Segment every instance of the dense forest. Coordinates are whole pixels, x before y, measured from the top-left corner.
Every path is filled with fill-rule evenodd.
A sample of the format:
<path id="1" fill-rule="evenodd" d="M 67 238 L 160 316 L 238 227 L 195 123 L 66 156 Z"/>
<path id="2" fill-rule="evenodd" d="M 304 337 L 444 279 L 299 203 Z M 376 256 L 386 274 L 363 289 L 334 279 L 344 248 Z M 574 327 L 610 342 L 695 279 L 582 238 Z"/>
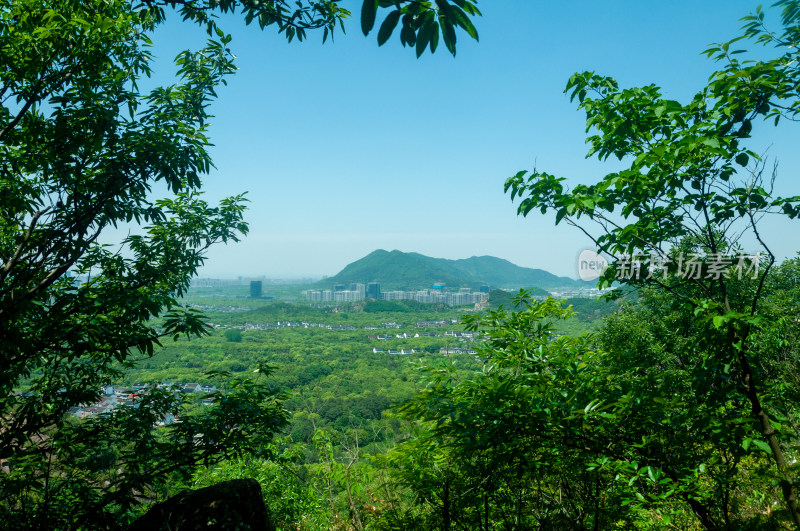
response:
<path id="1" fill-rule="evenodd" d="M 308 529 L 351 526 L 426 527 L 439 525 L 433 499 L 416 506 L 414 500 L 418 493 L 408 487 L 394 464 L 403 442 L 415 437 L 420 427 L 415 418 L 402 414 L 398 406 L 408 403 L 423 386 L 426 376 L 434 366 L 451 372 L 454 379 L 465 379 L 481 371 L 486 361 L 482 346 L 485 338 L 469 332 L 463 318 L 476 314 L 474 307 L 453 308 L 410 301 L 366 301 L 362 303 L 316 305 L 246 298 L 235 287 L 228 290 L 195 288 L 187 292 L 186 303 L 202 308 L 214 330 L 207 336 L 170 342 L 126 371 L 118 386 L 156 385 L 163 382 L 213 384 L 222 395 L 231 379 L 267 366 L 269 375 L 263 382 L 269 389 L 283 392 L 282 404 L 289 413 L 288 424 L 276 440 L 271 452 L 284 457 L 219 463 L 196 471 L 189 481 L 165 484 L 161 496 L 227 479 L 253 476 L 269 486 L 264 498 L 280 528 L 294 529 L 301 521 Z M 575 314 L 553 323 L 551 334 L 561 336 L 561 327 L 578 335 L 595 331 L 605 316 L 621 308 L 618 302 L 578 297 L 565 301 Z M 491 293 L 489 311 L 523 310 L 531 300 L 497 289 Z M 202 401 L 208 394 L 189 394 L 193 407 L 202 411 Z"/>
<path id="2" fill-rule="evenodd" d="M 221 27 L 230 15 L 298 41 L 317 31 L 327 40 L 351 13 L 335 0 L 97 2 L 17 0 L 0 5 L 0 336 L 0 526 L 11 529 L 124 529 L 161 499 L 231 478 L 256 479 L 272 523 L 280 530 L 540 529 L 800 529 L 800 373 L 800 258 L 780 259 L 769 245 L 764 218 L 797 224 L 800 199 L 776 194 L 777 164 L 755 148 L 753 137 L 800 115 L 800 1 L 780 0 L 767 12 L 760 7 L 742 19 L 742 34 L 704 50 L 716 71 L 685 103 L 667 99 L 656 85 L 627 88 L 595 72 L 575 73 L 565 91 L 585 116 L 590 158 L 617 160 L 615 170 L 575 185 L 540 169 L 518 171 L 504 185 L 521 217 L 540 216 L 576 228 L 610 265 L 597 280 L 603 299 L 554 299 L 525 276 L 518 292 L 493 291 L 487 305 L 453 307 L 406 301 L 365 300 L 344 304 L 303 304 L 288 286 L 249 300 L 243 292 L 190 288 L 212 247 L 246 237 L 244 194 L 209 203 L 201 181 L 212 169 L 208 121 L 217 90 L 236 70 L 230 35 Z M 442 48 L 455 56 L 457 35 L 478 39 L 473 20 L 481 14 L 473 0 L 365 0 L 360 11 L 361 30 L 383 44 L 393 35 L 418 56 Z M 209 38 L 200 48 L 179 52 L 169 82 L 157 87 L 150 41 L 153 31 L 173 19 L 200 26 Z M 457 263 L 463 273 L 486 277 L 484 266 L 517 274 L 509 263 L 481 258 Z M 127 223 L 137 226 L 113 246 L 100 236 Z M 414 254 L 436 276 L 437 265 Z"/>

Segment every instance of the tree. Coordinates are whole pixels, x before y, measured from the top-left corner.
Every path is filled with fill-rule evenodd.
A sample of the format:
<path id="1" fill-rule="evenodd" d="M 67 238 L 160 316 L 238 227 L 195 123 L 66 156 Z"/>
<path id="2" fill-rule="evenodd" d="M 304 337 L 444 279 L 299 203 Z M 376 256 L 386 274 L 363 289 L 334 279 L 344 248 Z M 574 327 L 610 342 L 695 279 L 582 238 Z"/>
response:
<path id="1" fill-rule="evenodd" d="M 595 436 L 596 427 L 576 412 L 596 412 L 595 381 L 600 375 L 591 361 L 594 355 L 587 338 L 552 337 L 555 322 L 572 314 L 553 298 L 539 303 L 527 292 L 521 292 L 513 301 L 518 310 L 510 312 L 501 307 L 482 316 L 465 316 L 467 328 L 485 333 L 484 346 L 478 349 L 483 362 L 479 368 L 465 371 L 454 364 L 429 368 L 424 388 L 397 409 L 404 417 L 418 423 L 417 434 L 388 453 L 387 459 L 400 483 L 411 489 L 421 503 L 429 506 L 428 525 L 444 529 L 457 528 L 480 529 L 581 529 L 631 520 L 619 503 L 618 494 L 609 492 L 610 475 L 604 470 L 588 470 L 604 440 Z M 607 491 L 606 499 L 601 503 L 598 491 Z"/>
<path id="2" fill-rule="evenodd" d="M 241 343 L 243 337 L 241 331 L 237 329 L 232 328 L 225 331 L 224 335 L 227 341 Z"/>
<path id="3" fill-rule="evenodd" d="M 712 421 L 728 442 L 756 454 L 763 451 L 772 457 L 776 482 L 781 486 L 786 510 L 794 524 L 800 529 L 800 512 L 797 499 L 797 469 L 786 456 L 794 453 L 798 433 L 786 424 L 796 422 L 798 411 L 782 394 L 771 392 L 783 382 L 757 369 L 762 358 L 769 355 L 758 342 L 765 332 L 765 289 L 774 273 L 775 257 L 760 233 L 759 220 L 766 215 L 782 215 L 795 220 L 800 212 L 800 197 L 775 197 L 771 186 L 776 174 L 762 157 L 746 147 L 757 119 L 796 119 L 800 108 L 797 46 L 800 42 L 800 4 L 795 0 L 781 0 L 783 29 L 779 34 L 767 30 L 762 9 L 745 18 L 744 35 L 706 50 L 707 55 L 723 66 L 687 105 L 663 98 L 656 85 L 622 90 L 614 79 L 589 72 L 573 75 L 565 89 L 586 113 L 590 152 L 602 161 L 613 155 L 630 166 L 605 176 L 594 184 L 565 189 L 561 179 L 541 171 L 521 172 L 506 181 L 506 190 L 520 200 L 518 213 L 555 211 L 557 224 L 563 221 L 582 230 L 614 262 L 600 281 L 605 287 L 616 281 L 634 288 L 649 287 L 665 294 L 674 310 L 682 307 L 690 312 L 692 327 L 675 333 L 687 340 L 682 354 L 691 360 L 693 370 L 684 375 L 694 389 L 701 379 L 718 394 L 718 404 L 733 403 L 750 419 L 745 426 L 755 432 L 739 442 L 740 427 L 719 416 Z M 776 47 L 779 55 L 769 60 L 745 60 L 733 44 L 744 39 Z M 763 253 L 742 258 L 741 237 L 747 233 Z"/>
<path id="4" fill-rule="evenodd" d="M 217 14 L 239 11 L 248 23 L 275 27 L 289 39 L 304 39 L 308 30 L 323 29 L 323 40 L 350 14 L 333 0 L 307 1 L 158 0 L 93 2 L 13 0 L 0 2 L 0 95 L 0 309 L 0 456 L 15 472 L 0 476 L 0 496 L 4 520 L 28 527 L 101 525 L 138 502 L 162 475 L 187 469 L 199 459 L 208 461 L 262 441 L 242 436 L 275 433 L 284 420 L 278 395 L 243 382 L 198 421 L 157 433 L 152 424 L 184 405 L 172 392 L 149 392 L 132 411 L 119 409 L 108 419 L 74 425 L 69 409 L 98 401 L 100 385 L 114 381 L 138 360 L 150 356 L 162 338 L 208 333 L 200 313 L 179 303 L 210 245 L 239 240 L 247 231 L 244 194 L 228 198 L 213 206 L 202 199 L 202 178 L 213 166 L 207 150 L 208 109 L 218 88 L 235 69 L 227 35 L 217 24 Z M 477 37 L 467 15 L 479 15 L 471 1 L 367 2 L 362 27 L 368 31 L 379 6 L 402 22 L 402 43 L 417 44 L 426 38 L 433 52 L 440 30 L 448 49 L 455 54 L 455 26 Z M 175 83 L 143 93 L 138 82 L 151 74 L 150 35 L 170 13 L 206 27 L 210 39 L 201 50 L 181 52 L 176 58 Z M 85 448 L 88 440 L 108 449 L 107 458 L 122 454 L 121 469 L 112 465 L 96 475 L 76 465 L 76 449 Z M 128 236 L 114 246 L 100 243 L 105 230 L 127 223 L 132 227 Z M 191 426 L 205 426 L 203 443 L 187 450 L 195 441 Z M 379 38 L 383 43 L 394 26 L 383 24 Z M 155 197 L 155 188 L 165 189 L 166 197 Z M 222 434 L 208 427 L 215 420 Z M 53 511 L 61 506 L 60 521 Z"/>
<path id="5" fill-rule="evenodd" d="M 718 355 L 721 334 L 696 317 L 690 305 L 676 304 L 673 295 L 656 288 L 641 287 L 636 304 L 625 304 L 623 309 L 607 318 L 595 339 L 604 354 L 595 359 L 598 371 L 615 376 L 604 389 L 597 389 L 598 396 L 609 408 L 616 434 L 614 449 L 628 461 L 617 460 L 612 466 L 614 456 L 608 455 L 604 465 L 626 478 L 641 476 L 640 469 L 653 465 L 663 472 L 673 499 L 683 501 L 703 526 L 710 529 L 778 528 L 786 515 L 769 507 L 780 502 L 780 489 L 773 488 L 767 445 L 763 442 L 745 407 L 746 403 L 729 364 Z M 796 366 L 800 352 L 793 347 L 775 348 L 774 338 L 789 340 L 798 333 L 785 320 L 790 313 L 775 305 L 775 298 L 784 296 L 776 291 L 772 282 L 765 288 L 761 311 L 764 321 L 752 339 L 754 373 L 769 393 L 771 402 L 789 404 L 791 409 L 779 413 L 792 418 L 797 412 L 793 406 L 800 397 L 790 367 Z M 666 503 L 652 486 L 644 484 L 640 492 L 646 499 L 631 502 L 643 507 Z M 784 431 L 789 456 L 796 452 L 790 429 Z M 785 278 L 786 263 L 772 273 L 773 280 Z"/>
<path id="6" fill-rule="evenodd" d="M 410 505 L 421 513 L 415 528 L 472 528 L 603 529 L 612 527 L 738 529 L 780 528 L 786 514 L 773 508 L 781 494 L 774 489 L 764 445 L 742 406 L 735 382 L 715 359 L 717 337 L 708 338 L 707 325 L 658 289 L 644 288 L 638 301 L 607 317 L 597 336 L 555 337 L 556 320 L 571 314 L 556 301 L 535 302 L 525 293 L 515 298 L 514 311 L 498 310 L 466 318 L 469 328 L 481 330 L 485 337 L 479 369 L 469 369 L 458 363 L 429 368 L 423 388 L 397 410 L 417 427 L 412 436 L 387 453 L 383 461 L 398 483 L 412 492 Z M 785 307 L 800 305 L 796 285 L 792 294 L 774 288 L 796 281 L 796 260 L 779 267 L 765 293 L 765 314 L 783 316 L 759 330 L 757 374 L 770 382 L 770 394 L 790 405 L 800 400 L 795 369 L 800 355 L 795 343 L 800 327 Z M 797 427 L 796 409 L 786 413 L 793 428 Z"/>

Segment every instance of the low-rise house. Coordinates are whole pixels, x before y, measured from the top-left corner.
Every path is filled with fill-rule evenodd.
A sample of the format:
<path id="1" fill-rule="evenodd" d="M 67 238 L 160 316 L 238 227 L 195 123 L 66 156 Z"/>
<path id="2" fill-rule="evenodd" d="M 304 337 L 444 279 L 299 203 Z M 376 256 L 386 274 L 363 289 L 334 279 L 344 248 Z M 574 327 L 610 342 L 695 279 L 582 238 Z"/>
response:
<path id="1" fill-rule="evenodd" d="M 216 386 L 211 384 L 205 384 L 201 386 L 201 390 L 204 392 L 209 393 L 215 391 L 216 391 Z"/>
<path id="2" fill-rule="evenodd" d="M 192 382 L 193 383 L 184 383 L 182 389 L 185 394 L 186 393 L 201 392 L 202 389 L 200 384 Z"/>
<path id="3" fill-rule="evenodd" d="M 131 388 L 122 387 L 115 389 L 115 396 L 119 399 L 126 399 L 130 398 L 135 394 L 135 390 Z"/>
<path id="4" fill-rule="evenodd" d="M 104 397 L 94 405 L 102 408 L 106 411 L 110 411 L 117 405 L 117 399 L 115 395 L 110 397 Z"/>
<path id="5" fill-rule="evenodd" d="M 478 353 L 474 349 L 459 347 L 450 347 L 448 348 L 441 348 L 439 352 L 442 354 L 469 354 L 474 355 Z"/>

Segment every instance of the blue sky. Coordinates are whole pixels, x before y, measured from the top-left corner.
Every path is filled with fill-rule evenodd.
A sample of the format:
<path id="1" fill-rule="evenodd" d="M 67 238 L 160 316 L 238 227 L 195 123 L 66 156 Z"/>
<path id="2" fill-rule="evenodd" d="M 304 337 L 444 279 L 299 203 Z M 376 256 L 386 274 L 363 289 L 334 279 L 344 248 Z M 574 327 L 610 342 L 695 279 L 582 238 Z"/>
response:
<path id="1" fill-rule="evenodd" d="M 575 228 L 553 226 L 552 216 L 516 217 L 514 206 L 502 190 L 505 179 L 521 169 L 537 168 L 569 178 L 570 183 L 589 182 L 618 166 L 585 159 L 584 117 L 562 92 L 568 78 L 575 71 L 591 70 L 616 77 L 623 86 L 657 83 L 668 97 L 684 101 L 704 85 L 714 66 L 699 53 L 709 44 L 738 35 L 739 18 L 755 8 L 755 2 L 724 0 L 656 2 L 638 0 L 551 2 L 528 0 L 480 1 L 483 16 L 476 21 L 481 41 L 475 44 L 459 33 L 458 55 L 454 58 L 443 49 L 419 59 L 395 37 L 379 49 L 374 34 L 364 38 L 358 24 L 359 1 L 346 3 L 354 13 L 344 34 L 323 45 L 320 34 L 290 45 L 273 31 L 244 26 L 238 19 L 224 20 L 222 26 L 233 35 L 232 47 L 239 69 L 212 107 L 212 152 L 217 168 L 204 182 L 210 200 L 246 191 L 251 202 L 247 217 L 251 231 L 243 242 L 211 250 L 201 277 L 265 276 L 278 278 L 330 275 L 377 248 L 411 251 L 450 259 L 492 254 L 526 267 L 536 267 L 575 277 L 575 258 L 589 243 Z M 758 127 L 759 145 L 781 161 L 780 192 L 796 193 L 798 129 Z M 203 41 L 202 29 L 173 21 L 155 35 L 155 55 L 169 60 L 181 49 Z M 767 230 L 779 255 L 788 256 L 800 250 L 800 236 L 785 237 L 791 226 L 767 220 Z"/>

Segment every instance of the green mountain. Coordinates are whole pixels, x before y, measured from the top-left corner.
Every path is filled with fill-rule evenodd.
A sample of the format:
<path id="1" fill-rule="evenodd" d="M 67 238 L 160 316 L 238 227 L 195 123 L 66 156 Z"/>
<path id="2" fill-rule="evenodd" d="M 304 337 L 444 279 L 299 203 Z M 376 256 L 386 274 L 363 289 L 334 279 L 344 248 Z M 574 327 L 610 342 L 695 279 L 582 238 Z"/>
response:
<path id="1" fill-rule="evenodd" d="M 399 251 L 376 250 L 368 255 L 348 265 L 336 275 L 317 283 L 321 287 L 329 287 L 336 283 L 371 282 L 380 282 L 382 290 L 393 289 L 418 289 L 431 287 L 434 283 L 444 283 L 449 287 L 477 287 L 484 284 L 499 288 L 522 288 L 537 287 L 545 289 L 586 286 L 588 284 L 566 277 L 559 277 L 544 270 L 520 267 L 506 260 L 489 256 L 473 257 L 465 259 L 453 260 L 429 257 L 418 253 L 406 253 Z"/>

